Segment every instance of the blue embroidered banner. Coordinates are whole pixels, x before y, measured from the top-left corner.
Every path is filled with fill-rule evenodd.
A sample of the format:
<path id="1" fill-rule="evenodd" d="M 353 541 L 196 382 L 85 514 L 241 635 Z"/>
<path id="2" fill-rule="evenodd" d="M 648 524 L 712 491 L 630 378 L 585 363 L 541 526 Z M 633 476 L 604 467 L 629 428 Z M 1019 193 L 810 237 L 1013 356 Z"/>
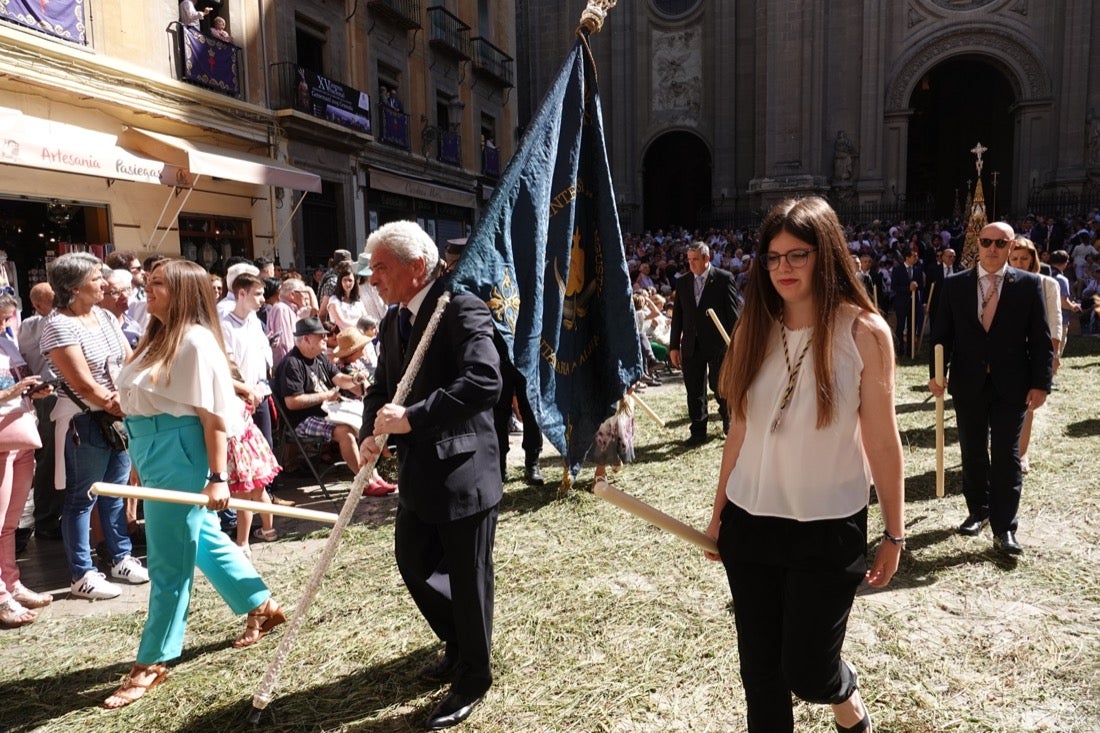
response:
<path id="1" fill-rule="evenodd" d="M 87 46 L 87 30 L 85 24 L 85 0 L 0 0 L 0 18 L 66 41 Z"/>
<path id="2" fill-rule="evenodd" d="M 188 26 L 181 26 L 184 63 L 183 79 L 202 86 L 236 97 L 240 97 L 240 49 L 235 45 L 207 35 Z"/>
<path id="3" fill-rule="evenodd" d="M 642 363 L 624 251 L 608 160 L 595 69 L 585 38 L 580 37 L 564 63 L 506 169 L 453 274 L 451 289 L 476 295 L 487 302 L 502 335 L 511 347 L 514 363 L 527 379 L 528 396 L 542 432 L 566 459 L 573 477 L 579 470 L 601 423 L 612 415 L 625 390 L 642 375 Z"/>

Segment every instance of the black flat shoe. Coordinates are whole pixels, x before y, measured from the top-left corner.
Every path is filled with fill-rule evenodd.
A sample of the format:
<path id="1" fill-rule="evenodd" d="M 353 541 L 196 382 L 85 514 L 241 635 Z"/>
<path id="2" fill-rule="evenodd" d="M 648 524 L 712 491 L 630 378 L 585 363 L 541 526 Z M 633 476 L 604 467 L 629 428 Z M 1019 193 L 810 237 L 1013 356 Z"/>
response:
<path id="1" fill-rule="evenodd" d="M 683 441 L 682 445 L 685 447 L 693 447 L 702 445 L 708 442 L 708 436 L 705 434 L 701 434 L 697 435 L 693 435 Z"/>
<path id="2" fill-rule="evenodd" d="M 872 728 L 869 714 L 865 712 L 865 714 L 861 720 L 856 724 L 854 726 L 848 727 L 841 726 L 839 723 L 835 723 L 836 730 L 840 733 L 871 733 Z"/>
<path id="3" fill-rule="evenodd" d="M 541 486 L 544 485 L 544 478 L 537 463 L 534 463 L 526 465 L 524 475 L 526 483 L 537 486 Z"/>
<path id="4" fill-rule="evenodd" d="M 994 538 L 994 548 L 1005 555 L 1017 556 L 1023 554 L 1023 549 L 1016 539 L 1013 531 L 1007 531 L 1006 532 L 997 534 Z"/>
<path id="5" fill-rule="evenodd" d="M 426 729 L 431 730 L 439 730 L 452 727 L 466 720 L 485 695 L 470 696 L 453 692 L 449 692 L 433 711 L 426 722 Z"/>
<path id="6" fill-rule="evenodd" d="M 959 525 L 957 532 L 961 535 L 966 536 L 976 536 L 980 534 L 983 527 L 989 520 L 985 517 L 978 517 L 971 515 L 965 519 L 963 523 Z"/>

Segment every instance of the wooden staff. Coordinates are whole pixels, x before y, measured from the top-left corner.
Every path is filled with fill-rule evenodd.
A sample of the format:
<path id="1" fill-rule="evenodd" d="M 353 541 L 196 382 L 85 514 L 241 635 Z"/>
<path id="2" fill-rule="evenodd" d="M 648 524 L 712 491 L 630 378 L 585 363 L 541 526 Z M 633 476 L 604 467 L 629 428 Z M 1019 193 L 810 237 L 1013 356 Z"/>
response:
<path id="1" fill-rule="evenodd" d="M 881 313 L 882 312 L 879 306 L 877 284 L 872 284 L 872 293 L 873 301 L 876 311 Z"/>
<path id="2" fill-rule="evenodd" d="M 916 325 L 917 303 L 917 291 L 911 291 L 911 316 L 909 324 L 910 336 L 910 343 L 911 349 L 910 354 L 910 358 L 916 358 Z"/>
<path id="3" fill-rule="evenodd" d="M 935 416 L 936 420 L 936 494 L 937 498 L 943 498 L 945 493 L 944 457 L 945 439 L 944 416 L 944 407 L 945 399 L 942 394 L 936 398 Z M 941 389 L 945 385 L 944 362 L 944 348 L 942 344 L 936 344 L 934 348 L 934 356 L 935 382 Z"/>
<path id="4" fill-rule="evenodd" d="M 928 295 L 925 306 L 925 314 L 924 321 L 920 330 L 920 336 L 918 340 L 917 349 L 918 353 L 921 349 L 923 344 L 923 337 L 926 329 L 930 331 L 930 316 L 934 293 L 935 283 L 932 283 L 929 288 Z"/>
<path id="5" fill-rule="evenodd" d="M 666 425 L 665 421 L 635 393 L 631 393 L 630 396 L 635 403 L 647 414 L 658 423 L 660 427 L 664 428 Z"/>
<path id="6" fill-rule="evenodd" d="M 716 328 L 724 340 L 727 346 L 730 344 L 730 338 L 722 324 L 714 309 L 710 308 L 706 312 L 713 322 Z"/>
<path id="7" fill-rule="evenodd" d="M 592 492 L 597 496 L 623 509 L 645 521 L 673 534 L 709 552 L 717 554 L 718 550 L 714 541 L 708 536 L 626 493 L 614 488 L 601 478 L 596 481 Z"/>
<path id="8" fill-rule="evenodd" d="M 99 482 L 94 482 L 88 494 L 138 499 L 188 505 L 207 506 L 208 496 L 204 494 Z M 338 515 L 334 513 L 231 498 L 227 507 L 235 510 L 269 514 L 289 518 L 332 524 L 336 522 Z"/>

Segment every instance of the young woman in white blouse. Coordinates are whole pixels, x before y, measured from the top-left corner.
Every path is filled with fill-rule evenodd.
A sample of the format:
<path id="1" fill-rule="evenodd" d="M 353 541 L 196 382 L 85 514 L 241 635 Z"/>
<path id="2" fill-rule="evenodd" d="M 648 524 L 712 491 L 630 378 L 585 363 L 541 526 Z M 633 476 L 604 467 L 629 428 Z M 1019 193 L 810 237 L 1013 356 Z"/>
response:
<path id="1" fill-rule="evenodd" d="M 758 259 L 745 292 L 745 305 L 720 375 L 720 389 L 728 401 L 732 419 L 724 449 L 712 518 L 707 534 L 716 540 L 720 553 L 707 557 L 724 562 L 731 589 L 750 733 L 793 732 L 792 693 L 806 701 L 832 705 L 838 732 L 869 733 L 871 721 L 858 692 L 855 670 L 840 657 L 845 631 L 857 586 L 865 579 L 873 586 L 886 586 L 897 569 L 904 540 L 902 451 L 895 421 L 893 338 L 856 276 L 836 214 L 822 198 L 783 201 L 771 210 L 760 228 Z M 866 562 L 869 489 L 874 483 L 885 526 L 870 570 Z"/>
<path id="2" fill-rule="evenodd" d="M 149 325 L 133 356 L 118 376 L 119 395 L 130 440 L 130 454 L 144 486 L 200 493 L 209 497 L 205 507 L 154 502 L 145 502 L 149 575 L 152 583 L 148 614 L 134 666 L 125 682 L 103 704 L 113 709 L 131 704 L 167 678 L 166 663 L 181 654 L 196 565 L 235 614 L 247 613 L 246 629 L 232 645 L 238 648 L 252 645 L 285 619 L 285 614 L 244 554 L 221 530 L 215 511 L 226 508 L 230 494 L 227 483 L 227 436 L 237 434 L 242 426 L 242 411 L 234 389 L 209 279 L 201 266 L 185 260 L 165 260 L 153 267 L 146 289 Z"/>

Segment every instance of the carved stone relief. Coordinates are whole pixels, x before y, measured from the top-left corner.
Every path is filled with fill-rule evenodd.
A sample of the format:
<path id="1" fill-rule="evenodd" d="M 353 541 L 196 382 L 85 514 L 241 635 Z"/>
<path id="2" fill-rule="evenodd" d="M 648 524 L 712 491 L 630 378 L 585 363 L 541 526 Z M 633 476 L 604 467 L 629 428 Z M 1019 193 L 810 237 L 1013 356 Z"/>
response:
<path id="1" fill-rule="evenodd" d="M 698 115 L 701 107 L 702 89 L 702 53 L 700 33 L 698 29 L 670 32 L 655 31 L 653 35 L 651 76 L 653 81 L 652 98 L 652 112 L 679 112 L 694 116 Z"/>
<path id="2" fill-rule="evenodd" d="M 936 5 L 950 10 L 963 11 L 973 10 L 989 4 L 995 0 L 933 0 Z"/>

